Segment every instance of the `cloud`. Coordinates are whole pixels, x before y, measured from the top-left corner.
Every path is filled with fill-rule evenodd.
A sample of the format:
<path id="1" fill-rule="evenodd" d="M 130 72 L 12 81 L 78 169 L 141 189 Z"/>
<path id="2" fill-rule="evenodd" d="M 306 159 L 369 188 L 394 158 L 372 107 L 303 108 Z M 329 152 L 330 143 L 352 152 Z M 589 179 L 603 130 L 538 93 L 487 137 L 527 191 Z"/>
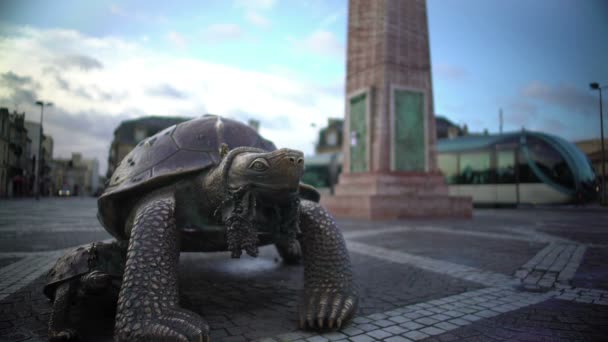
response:
<path id="1" fill-rule="evenodd" d="M 256 26 L 262 28 L 269 28 L 270 26 L 270 21 L 264 16 L 256 12 L 250 11 L 246 13 L 246 17 L 247 21 Z"/>
<path id="2" fill-rule="evenodd" d="M 63 69 L 78 68 L 84 71 L 89 71 L 97 69 L 103 69 L 103 64 L 98 60 L 92 57 L 84 55 L 79 55 L 68 55 L 58 58 L 56 64 Z"/>
<path id="3" fill-rule="evenodd" d="M 38 121 L 39 109 L 32 103 L 40 98 L 55 104 L 45 113 L 45 129 L 54 137 L 56 156 L 69 157 L 72 152 L 82 152 L 84 158 L 98 157 L 100 164 L 100 172 L 105 174 L 107 157 L 113 131 L 122 120 L 148 115 L 193 116 L 211 113 L 261 121 L 261 133 L 279 146 L 301 149 L 308 154 L 312 152 L 317 133 L 309 124 L 325 125 L 327 117 L 343 114 L 343 97 L 335 91 L 334 84 L 320 84 L 299 79 L 296 74 L 284 74 L 245 69 L 206 61 L 200 58 L 178 57 L 168 51 L 153 49 L 136 38 L 129 40 L 112 37 L 96 38 L 72 30 L 40 29 L 18 27 L 11 29 L 18 34 L 0 36 L 0 76 L 0 105 L 12 108 L 16 101 L 21 101 L 19 111 L 25 111 L 27 120 Z M 76 66 L 64 70 L 56 63 L 66 56 L 94 56 L 97 61 L 103 61 L 103 69 L 95 68 L 95 72 Z"/>
<path id="4" fill-rule="evenodd" d="M 238 39 L 243 37 L 244 32 L 239 25 L 226 23 L 224 24 L 215 24 L 211 25 L 205 29 L 203 33 L 203 37 L 206 41 L 211 42 L 222 42 L 228 40 L 233 40 Z"/>
<path id="5" fill-rule="evenodd" d="M 522 89 L 521 93 L 523 97 L 550 105 L 558 107 L 567 111 L 587 115 L 597 115 L 597 99 L 595 94 L 585 88 L 584 89 L 567 84 L 563 84 L 556 86 L 552 86 L 537 82 L 533 82 Z"/>
<path id="6" fill-rule="evenodd" d="M 187 94 L 184 92 L 178 90 L 167 83 L 163 83 L 154 87 L 148 88 L 145 93 L 151 96 L 158 96 L 171 98 L 178 99 L 183 99 L 187 98 Z"/>
<path id="7" fill-rule="evenodd" d="M 0 96 L 0 102 L 5 106 L 11 106 L 20 107 L 24 105 L 31 104 L 33 105 L 39 98 L 35 90 L 41 88 L 38 82 L 33 81 L 32 77 L 26 76 L 21 76 L 11 71 L 0 74 L 0 87 L 7 90 L 5 97 Z"/>
<path id="8" fill-rule="evenodd" d="M 167 33 L 165 37 L 174 45 L 179 48 L 185 48 L 187 45 L 187 41 L 185 37 L 179 33 L 175 31 L 171 31 Z"/>
<path id="9" fill-rule="evenodd" d="M 445 64 L 439 64 L 434 66 L 433 67 L 433 71 L 438 77 L 449 80 L 463 80 L 468 78 L 469 74 L 464 68 L 457 66 Z"/>
<path id="10" fill-rule="evenodd" d="M 333 33 L 325 30 L 318 30 L 313 32 L 308 36 L 302 40 L 294 42 L 303 48 L 312 52 L 327 56 L 338 57 L 342 58 L 345 57 L 345 47 L 336 37 Z"/>
<path id="11" fill-rule="evenodd" d="M 12 89 L 17 88 L 21 88 L 25 86 L 29 86 L 40 87 L 36 82 L 34 82 L 32 78 L 27 76 L 20 76 L 11 71 L 4 73 L 0 74 L 0 85 Z"/>
<path id="12" fill-rule="evenodd" d="M 99 162 L 100 166 L 99 170 L 101 174 L 105 174 L 107 169 L 107 160 L 109 148 L 109 142 L 113 137 L 114 131 L 121 121 L 132 119 L 134 115 L 122 114 L 115 116 L 108 116 L 101 112 L 94 111 L 80 112 L 73 113 L 68 111 L 61 107 L 55 106 L 45 110 L 44 121 L 45 134 L 52 135 L 54 142 L 54 158 L 69 158 L 73 152 L 78 152 L 83 154 L 83 158 L 88 159 L 96 158 Z"/>

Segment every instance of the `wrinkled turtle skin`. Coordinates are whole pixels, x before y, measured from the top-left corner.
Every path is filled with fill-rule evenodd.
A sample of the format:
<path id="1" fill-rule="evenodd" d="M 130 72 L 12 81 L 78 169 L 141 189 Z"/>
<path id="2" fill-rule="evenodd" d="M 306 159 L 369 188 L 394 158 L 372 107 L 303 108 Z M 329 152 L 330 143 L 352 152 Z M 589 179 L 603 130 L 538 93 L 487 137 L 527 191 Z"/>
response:
<path id="1" fill-rule="evenodd" d="M 98 218 L 108 232 L 128 246 L 118 303 L 114 335 L 115 341 L 208 341 L 209 326 L 199 315 L 179 307 L 178 298 L 177 269 L 180 251 L 230 251 L 233 258 L 239 258 L 244 251 L 251 256 L 257 256 L 259 246 L 273 243 L 286 263 L 297 263 L 302 259 L 304 267 L 304 286 L 299 313 L 301 328 L 320 329 L 341 327 L 356 311 L 358 297 L 344 240 L 332 217 L 318 203 L 319 195 L 314 188 L 300 183 L 304 166 L 303 153 L 289 149 L 278 149 L 248 126 L 236 121 L 209 115 L 172 126 L 142 141 L 125 157 L 109 180 L 108 187 L 98 200 Z"/>
<path id="2" fill-rule="evenodd" d="M 77 297 L 92 295 L 108 294 L 113 297 L 117 297 L 122 279 L 126 257 L 126 244 L 115 241 L 111 243 L 98 242 L 75 248 L 71 250 L 61 257 L 47 275 L 47 283 L 42 291 L 54 303 L 50 318 L 48 336 L 51 341 L 76 340 L 78 336 L 75 330 L 69 328 L 68 320 L 70 303 Z"/>

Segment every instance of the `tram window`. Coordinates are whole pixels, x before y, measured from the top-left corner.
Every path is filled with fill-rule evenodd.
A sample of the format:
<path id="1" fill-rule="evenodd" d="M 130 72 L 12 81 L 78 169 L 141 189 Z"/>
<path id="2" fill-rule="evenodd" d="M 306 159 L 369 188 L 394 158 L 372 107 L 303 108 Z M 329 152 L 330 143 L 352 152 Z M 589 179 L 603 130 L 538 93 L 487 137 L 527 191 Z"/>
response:
<path id="1" fill-rule="evenodd" d="M 568 165 L 559 152 L 543 141 L 535 139 L 529 142 L 528 147 L 531 154 L 531 157 L 538 168 L 549 178 L 556 183 L 569 188 L 574 188 L 574 181 L 572 173 Z"/>
<path id="2" fill-rule="evenodd" d="M 519 183 L 541 183 L 540 179 L 536 176 L 528 164 L 525 157 L 524 157 L 523 153 L 519 153 L 518 171 Z"/>
<path id="3" fill-rule="evenodd" d="M 446 180 L 446 184 L 453 184 L 457 183 L 458 175 L 458 156 L 454 154 L 439 154 L 438 157 L 439 168 L 444 175 Z"/>
<path id="4" fill-rule="evenodd" d="M 510 183 L 516 183 L 515 172 L 515 153 L 511 150 L 507 151 L 498 151 L 496 155 L 497 157 L 497 183 L 503 183 L 501 184 Z"/>
<path id="5" fill-rule="evenodd" d="M 490 152 L 476 152 L 474 153 L 462 153 L 460 156 L 460 171 L 458 183 L 463 184 L 487 184 L 492 181 L 490 165 Z"/>

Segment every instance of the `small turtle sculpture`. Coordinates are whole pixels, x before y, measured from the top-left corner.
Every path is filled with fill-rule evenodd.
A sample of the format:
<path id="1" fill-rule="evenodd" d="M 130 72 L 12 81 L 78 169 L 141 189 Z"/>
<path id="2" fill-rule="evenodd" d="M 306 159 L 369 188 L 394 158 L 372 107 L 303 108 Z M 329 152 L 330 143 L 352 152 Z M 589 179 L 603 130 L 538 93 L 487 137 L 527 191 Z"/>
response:
<path id="1" fill-rule="evenodd" d="M 178 298 L 177 269 L 180 251 L 230 251 L 233 258 L 240 257 L 243 250 L 254 258 L 258 253 L 258 246 L 274 244 L 285 263 L 298 263 L 302 259 L 304 267 L 304 283 L 299 312 L 300 328 L 317 329 L 339 328 L 353 316 L 357 308 L 358 297 L 344 240 L 332 217 L 318 203 L 320 196 L 313 187 L 300 183 L 304 166 L 303 153 L 290 149 L 278 149 L 246 124 L 216 116 L 207 115 L 168 128 L 142 141 L 124 158 L 111 177 L 107 188 L 98 200 L 98 218 L 107 231 L 118 240 L 113 243 L 88 245 L 61 258 L 51 272 L 49 282 L 44 291 L 55 302 L 49 325 L 49 338 L 68 339 L 76 336 L 67 323 L 69 303 L 75 293 L 86 293 L 109 287 L 119 287 L 114 335 L 115 341 L 208 341 L 210 328 L 199 315 L 179 307 Z M 114 281 L 116 272 L 123 273 L 118 282 Z"/>
<path id="2" fill-rule="evenodd" d="M 46 296 L 53 301 L 53 309 L 49 324 L 49 340 L 56 341 L 76 340 L 78 336 L 75 330 L 69 327 L 68 318 L 69 308 L 74 299 L 96 295 L 109 295 L 113 298 L 117 298 L 124 270 L 126 255 L 126 246 L 122 242 L 115 241 L 111 243 L 98 242 L 76 248 L 70 251 L 58 259 L 55 266 L 50 271 L 47 278 L 47 283 L 43 290 Z"/>

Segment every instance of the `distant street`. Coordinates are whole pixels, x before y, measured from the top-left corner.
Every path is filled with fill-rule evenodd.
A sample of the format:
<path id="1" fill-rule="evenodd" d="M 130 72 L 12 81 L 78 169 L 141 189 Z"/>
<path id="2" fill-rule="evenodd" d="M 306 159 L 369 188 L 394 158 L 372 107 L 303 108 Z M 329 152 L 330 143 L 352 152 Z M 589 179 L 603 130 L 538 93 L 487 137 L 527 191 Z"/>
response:
<path id="1" fill-rule="evenodd" d="M 338 221 L 347 240 L 361 295 L 360 311 L 353 323 L 340 331 L 320 335 L 297 329 L 296 316 L 299 291 L 302 287 L 302 267 L 281 265 L 274 247 L 263 248 L 259 258 L 230 259 L 227 253 L 182 253 L 180 269 L 181 304 L 205 317 L 211 327 L 212 341 L 416 341 L 519 341 L 523 340 L 600 341 L 608 334 L 608 209 L 570 207 L 475 210 L 473 220 L 406 220 L 376 223 L 350 220 Z M 110 238 L 96 220 L 96 200 L 92 198 L 44 198 L 10 201 L 0 200 L 0 341 L 45 341 L 50 306 L 41 291 L 46 273 L 65 248 Z M 90 302 L 76 308 L 73 318 L 85 341 L 111 341 L 114 310 L 112 303 Z"/>

